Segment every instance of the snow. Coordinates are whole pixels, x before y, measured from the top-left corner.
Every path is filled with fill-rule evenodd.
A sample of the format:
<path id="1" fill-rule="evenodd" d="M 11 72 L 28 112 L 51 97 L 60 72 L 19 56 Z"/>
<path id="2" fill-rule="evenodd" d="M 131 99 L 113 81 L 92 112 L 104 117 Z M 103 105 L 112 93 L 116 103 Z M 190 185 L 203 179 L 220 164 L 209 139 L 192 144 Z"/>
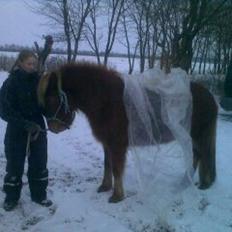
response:
<path id="1" fill-rule="evenodd" d="M 210 189 L 203 191 L 193 188 L 188 189 L 170 199 L 171 204 L 164 210 L 158 211 L 161 200 L 154 197 L 151 187 L 149 198 L 144 198 L 143 192 L 137 183 L 136 170 L 133 157 L 128 155 L 124 180 L 125 193 L 126 197 L 123 201 L 116 204 L 107 203 L 112 192 L 97 193 L 97 188 L 101 183 L 103 171 L 103 150 L 101 146 L 94 138 L 86 118 L 79 112 L 71 129 L 57 135 L 48 132 L 48 158 L 49 178 L 48 197 L 53 200 L 54 204 L 51 208 L 43 208 L 31 202 L 26 174 L 23 179 L 24 184 L 19 205 L 13 212 L 5 212 L 1 206 L 4 199 L 4 193 L 0 190 L 0 232 L 16 232 L 20 231 L 45 232 L 77 231 L 82 232 L 150 232 L 164 231 L 187 232 L 232 232 L 232 186 L 231 182 L 232 172 L 231 166 L 232 160 L 232 145 L 231 141 L 232 135 L 232 123 L 219 117 L 217 127 L 217 178 L 215 183 Z M 2 186 L 5 173 L 4 143 L 3 143 L 6 123 L 0 119 L 0 177 Z M 0 85 L 7 75 L 5 72 L 0 72 Z M 25 174 L 27 169 L 25 166 Z"/>

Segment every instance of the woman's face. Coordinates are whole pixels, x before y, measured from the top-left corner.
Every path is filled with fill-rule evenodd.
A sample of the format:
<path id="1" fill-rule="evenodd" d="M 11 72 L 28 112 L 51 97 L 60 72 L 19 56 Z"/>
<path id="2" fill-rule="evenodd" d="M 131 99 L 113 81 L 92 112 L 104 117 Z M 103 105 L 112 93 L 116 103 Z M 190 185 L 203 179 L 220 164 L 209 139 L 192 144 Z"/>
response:
<path id="1" fill-rule="evenodd" d="M 29 73 L 31 73 L 35 71 L 36 71 L 37 59 L 34 57 L 29 57 L 24 60 L 25 61 L 19 62 L 20 67 L 24 70 Z"/>

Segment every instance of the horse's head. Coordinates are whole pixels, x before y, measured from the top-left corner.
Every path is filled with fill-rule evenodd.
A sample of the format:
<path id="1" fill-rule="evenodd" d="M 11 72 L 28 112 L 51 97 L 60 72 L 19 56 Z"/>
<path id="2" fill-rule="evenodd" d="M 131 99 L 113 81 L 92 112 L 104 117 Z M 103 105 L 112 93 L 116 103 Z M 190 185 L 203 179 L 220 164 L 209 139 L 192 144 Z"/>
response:
<path id="1" fill-rule="evenodd" d="M 43 109 L 49 130 L 55 133 L 61 132 L 69 128 L 73 121 L 75 117 L 75 112 L 72 106 L 71 101 L 72 103 L 71 95 L 68 93 L 63 91 L 62 87 L 61 76 L 60 71 L 48 73 L 41 77 L 38 87 L 37 95 L 39 103 Z"/>

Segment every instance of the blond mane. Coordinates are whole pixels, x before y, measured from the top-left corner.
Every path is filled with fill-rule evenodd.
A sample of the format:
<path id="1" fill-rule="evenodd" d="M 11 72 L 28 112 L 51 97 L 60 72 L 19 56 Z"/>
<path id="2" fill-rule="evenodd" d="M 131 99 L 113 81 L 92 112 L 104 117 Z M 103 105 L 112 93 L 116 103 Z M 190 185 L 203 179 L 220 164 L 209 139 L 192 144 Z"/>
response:
<path id="1" fill-rule="evenodd" d="M 45 94 L 48 87 L 48 85 L 50 77 L 50 73 L 47 73 L 45 74 L 41 77 L 38 85 L 37 92 L 38 101 L 39 105 L 44 106 L 45 104 Z"/>
<path id="2" fill-rule="evenodd" d="M 57 70 L 53 72 L 46 73 L 42 76 L 39 82 L 38 88 L 37 90 L 38 104 L 44 107 L 45 105 L 45 96 L 52 74 L 55 74 L 57 78 L 57 89 L 59 94 L 62 89 L 62 81 L 61 74 L 60 70 Z"/>

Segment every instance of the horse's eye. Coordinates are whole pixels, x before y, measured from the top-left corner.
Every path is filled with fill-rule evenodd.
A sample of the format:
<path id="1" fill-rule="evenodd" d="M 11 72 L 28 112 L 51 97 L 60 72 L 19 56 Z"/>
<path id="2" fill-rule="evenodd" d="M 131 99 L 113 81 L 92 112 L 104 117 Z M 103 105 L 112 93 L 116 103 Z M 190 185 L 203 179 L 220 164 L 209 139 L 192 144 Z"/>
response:
<path id="1" fill-rule="evenodd" d="M 48 110 L 50 109 L 45 105 L 44 109 L 43 107 L 42 110 L 42 114 L 47 118 L 52 116 L 52 112 Z"/>

